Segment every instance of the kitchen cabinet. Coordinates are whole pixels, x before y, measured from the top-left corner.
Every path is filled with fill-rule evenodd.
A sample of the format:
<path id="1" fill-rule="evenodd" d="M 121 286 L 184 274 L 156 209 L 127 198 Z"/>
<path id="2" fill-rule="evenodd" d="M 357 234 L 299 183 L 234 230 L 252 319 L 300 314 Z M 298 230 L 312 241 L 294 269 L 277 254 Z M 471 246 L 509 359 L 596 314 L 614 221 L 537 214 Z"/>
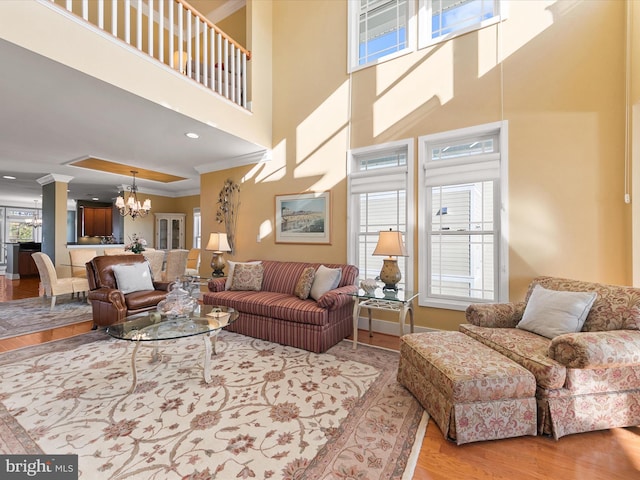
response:
<path id="1" fill-rule="evenodd" d="M 79 226 L 81 230 L 79 236 L 109 236 L 113 232 L 112 217 L 112 207 L 90 207 L 86 206 L 81 209 L 81 216 Z"/>

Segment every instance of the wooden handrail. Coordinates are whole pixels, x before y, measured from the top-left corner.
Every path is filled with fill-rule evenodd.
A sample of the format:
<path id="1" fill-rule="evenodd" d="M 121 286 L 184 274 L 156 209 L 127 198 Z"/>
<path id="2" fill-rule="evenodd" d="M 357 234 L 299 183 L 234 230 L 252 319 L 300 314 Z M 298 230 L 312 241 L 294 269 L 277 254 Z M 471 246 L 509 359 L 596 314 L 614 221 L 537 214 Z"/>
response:
<path id="1" fill-rule="evenodd" d="M 175 0 L 175 2 L 182 5 L 186 9 L 190 11 L 194 15 L 220 35 L 231 43 L 235 45 L 237 49 L 238 49 L 246 55 L 248 61 L 251 59 L 251 52 L 245 48 L 240 45 L 240 44 L 205 17 L 185 0 Z"/>

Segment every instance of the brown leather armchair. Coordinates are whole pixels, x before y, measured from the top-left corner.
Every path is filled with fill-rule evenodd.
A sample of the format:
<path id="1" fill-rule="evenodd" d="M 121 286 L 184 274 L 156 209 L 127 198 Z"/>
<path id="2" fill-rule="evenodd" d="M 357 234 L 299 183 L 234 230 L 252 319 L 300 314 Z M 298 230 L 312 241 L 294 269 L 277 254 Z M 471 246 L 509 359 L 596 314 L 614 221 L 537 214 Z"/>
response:
<path id="1" fill-rule="evenodd" d="M 125 317 L 138 313 L 154 310 L 159 302 L 165 298 L 174 282 L 153 282 L 154 290 L 135 291 L 124 295 L 118 288 L 113 268 L 114 265 L 129 265 L 146 262 L 144 255 L 126 255 L 98 256 L 86 263 L 87 277 L 89 288 L 88 298 L 92 306 L 94 326 L 106 326 L 123 321 Z"/>

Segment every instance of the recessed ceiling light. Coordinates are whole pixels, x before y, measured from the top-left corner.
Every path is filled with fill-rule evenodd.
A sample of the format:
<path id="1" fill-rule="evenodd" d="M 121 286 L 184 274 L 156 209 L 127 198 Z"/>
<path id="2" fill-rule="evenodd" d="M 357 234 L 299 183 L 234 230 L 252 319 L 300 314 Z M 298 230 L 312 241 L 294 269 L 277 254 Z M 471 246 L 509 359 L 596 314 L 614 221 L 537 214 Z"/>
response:
<path id="1" fill-rule="evenodd" d="M 94 201 L 98 201 L 100 199 L 97 197 L 92 197 L 93 202 Z"/>
<path id="2" fill-rule="evenodd" d="M 9 175 L 4 175 L 3 177 L 4 179 L 8 179 L 15 180 L 16 178 L 16 177 Z"/>
<path id="3" fill-rule="evenodd" d="M 192 132 L 188 132 L 184 134 L 189 138 L 194 139 L 200 138 L 198 137 L 200 136 L 196 133 Z"/>

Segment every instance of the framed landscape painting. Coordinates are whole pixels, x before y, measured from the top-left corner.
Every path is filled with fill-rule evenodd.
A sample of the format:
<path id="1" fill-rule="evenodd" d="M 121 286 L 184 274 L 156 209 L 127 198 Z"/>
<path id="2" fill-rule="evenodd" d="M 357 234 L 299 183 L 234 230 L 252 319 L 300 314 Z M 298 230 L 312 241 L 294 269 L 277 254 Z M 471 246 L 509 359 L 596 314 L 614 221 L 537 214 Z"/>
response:
<path id="1" fill-rule="evenodd" d="M 331 244 L 330 192 L 314 193 L 310 193 L 279 195 L 275 195 L 276 243 Z"/>

